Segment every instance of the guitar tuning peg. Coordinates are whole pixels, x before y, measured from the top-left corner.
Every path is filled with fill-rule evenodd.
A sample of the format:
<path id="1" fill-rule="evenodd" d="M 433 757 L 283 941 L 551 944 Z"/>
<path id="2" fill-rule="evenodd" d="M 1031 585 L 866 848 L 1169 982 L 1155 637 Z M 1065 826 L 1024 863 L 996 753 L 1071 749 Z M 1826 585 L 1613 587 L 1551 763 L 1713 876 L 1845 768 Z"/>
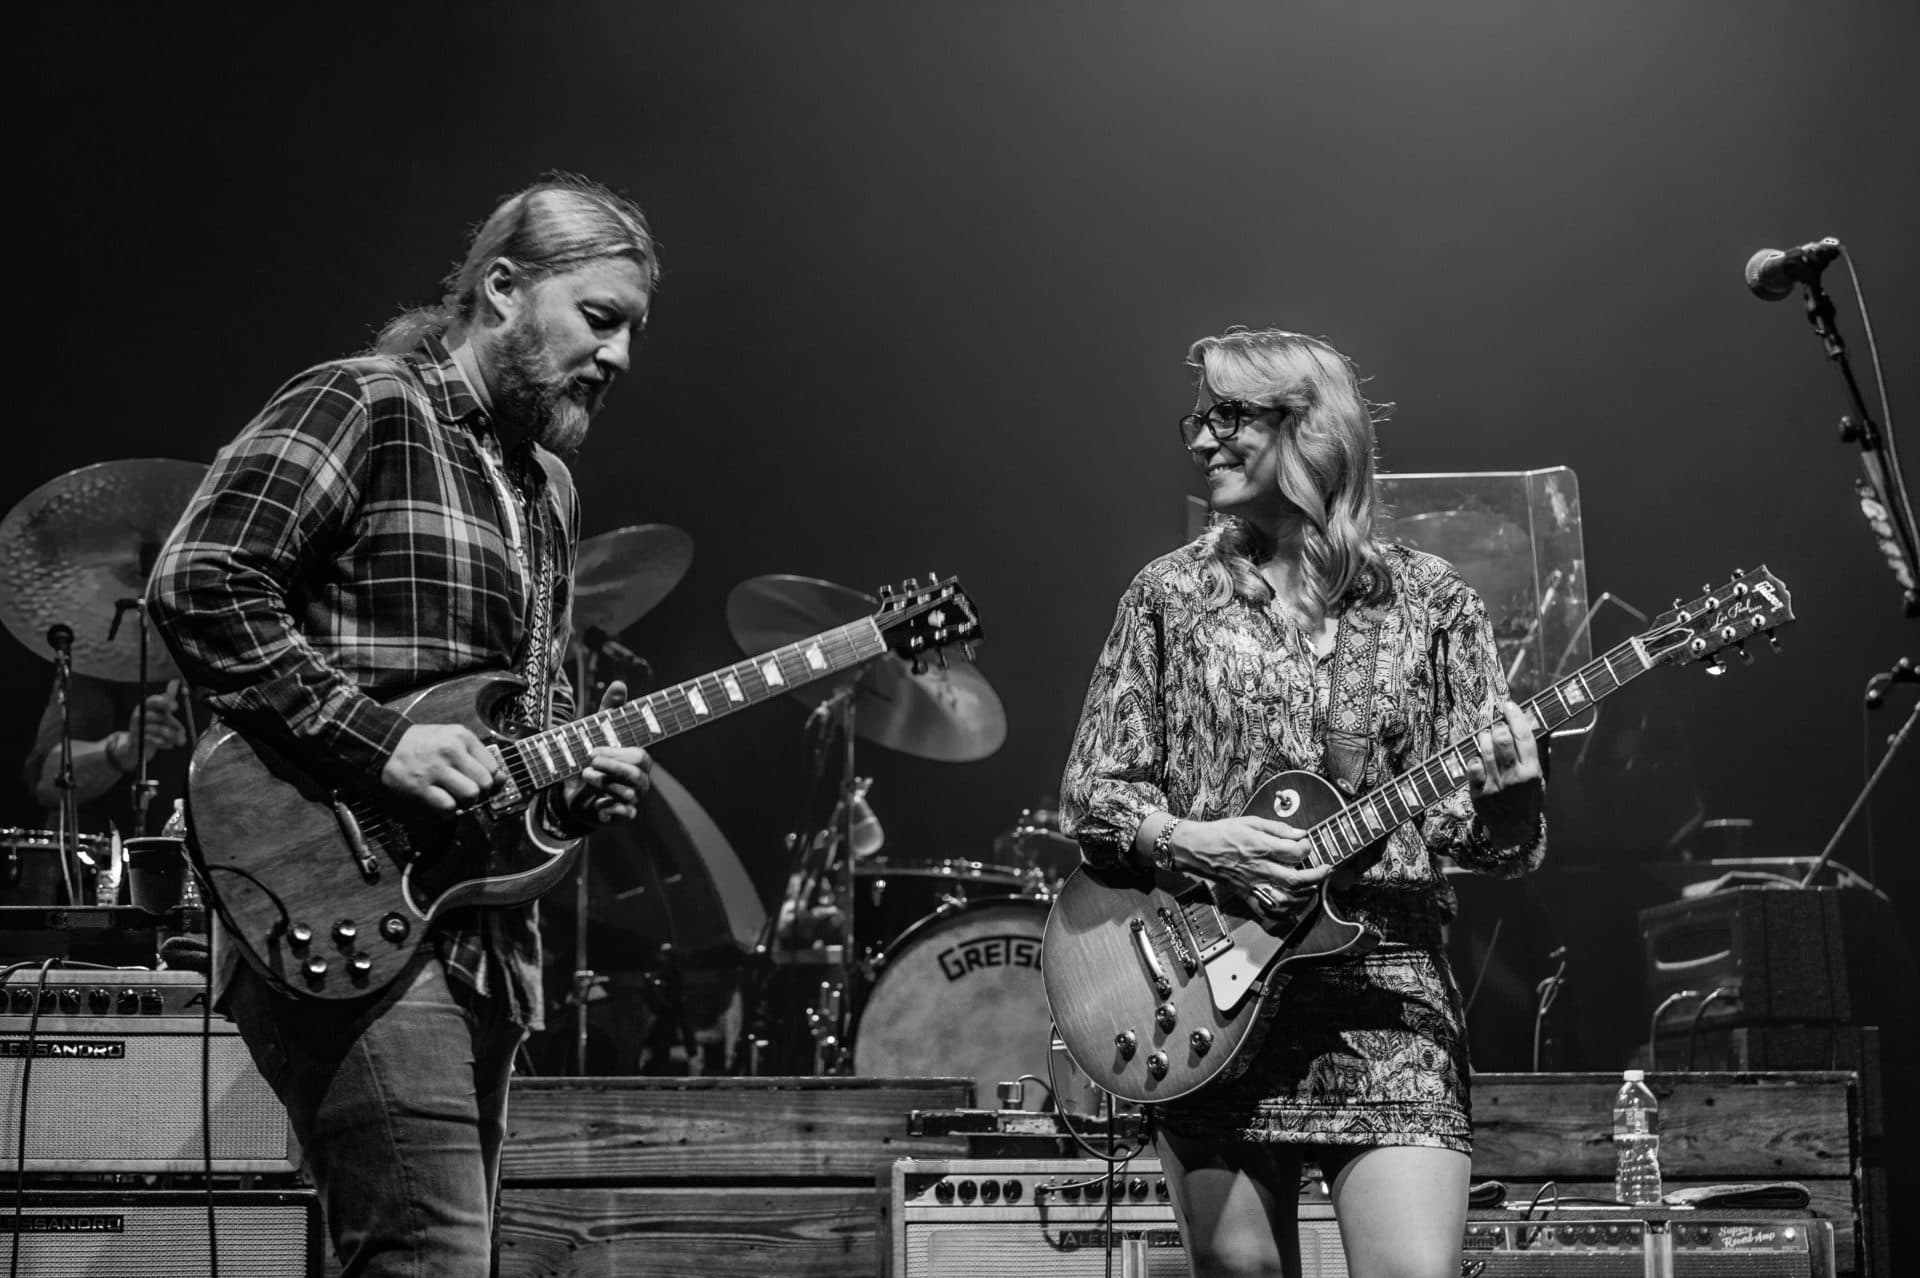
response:
<path id="1" fill-rule="evenodd" d="M 1753 657 L 1746 649 L 1743 642 L 1735 645 L 1735 651 L 1744 665 L 1751 665 L 1753 662 Z"/>
<path id="2" fill-rule="evenodd" d="M 937 572 L 930 572 L 928 576 L 929 584 L 937 584 L 941 578 Z"/>
<path id="3" fill-rule="evenodd" d="M 1672 609 L 1678 611 L 1682 609 L 1684 605 L 1684 601 L 1679 597 L 1675 596 L 1672 602 Z"/>
<path id="4" fill-rule="evenodd" d="M 1717 677 L 1725 674 L 1727 668 L 1723 660 L 1717 655 L 1706 662 L 1705 668 L 1707 675 Z"/>
<path id="5" fill-rule="evenodd" d="M 879 587 L 878 595 L 881 600 L 886 600 L 892 597 L 895 588 L 890 584 L 886 584 Z"/>
<path id="6" fill-rule="evenodd" d="M 975 660 L 975 652 L 974 645 L 970 642 L 966 642 L 961 645 L 961 650 L 962 654 L 967 661 L 971 663 Z"/>
<path id="7" fill-rule="evenodd" d="M 917 592 L 919 588 L 919 579 L 916 577 L 910 577 L 906 579 L 905 587 L 908 592 Z"/>
<path id="8" fill-rule="evenodd" d="M 949 668 L 948 664 L 948 660 L 944 649 L 936 649 L 935 654 L 936 659 L 941 669 L 945 670 Z"/>
<path id="9" fill-rule="evenodd" d="M 924 659 L 916 656 L 910 665 L 910 673 L 915 676 L 920 676 L 926 674 L 926 665 Z"/>
<path id="10" fill-rule="evenodd" d="M 1778 653 L 1782 651 L 1782 646 L 1773 632 L 1770 631 L 1765 635 L 1772 651 Z"/>
<path id="11" fill-rule="evenodd" d="M 1737 568 L 1732 571 L 1731 576 L 1733 580 L 1738 581 L 1743 580 L 1746 574 L 1744 569 Z"/>

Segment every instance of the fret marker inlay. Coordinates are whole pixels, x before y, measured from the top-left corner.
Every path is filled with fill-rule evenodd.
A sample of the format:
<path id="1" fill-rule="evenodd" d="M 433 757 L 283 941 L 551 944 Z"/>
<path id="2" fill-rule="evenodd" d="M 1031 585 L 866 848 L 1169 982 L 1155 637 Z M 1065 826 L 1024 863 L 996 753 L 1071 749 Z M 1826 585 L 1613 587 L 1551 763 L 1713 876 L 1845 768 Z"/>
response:
<path id="1" fill-rule="evenodd" d="M 776 662 L 769 659 L 761 668 L 761 673 L 764 680 L 769 686 L 781 686 L 785 682 Z"/>

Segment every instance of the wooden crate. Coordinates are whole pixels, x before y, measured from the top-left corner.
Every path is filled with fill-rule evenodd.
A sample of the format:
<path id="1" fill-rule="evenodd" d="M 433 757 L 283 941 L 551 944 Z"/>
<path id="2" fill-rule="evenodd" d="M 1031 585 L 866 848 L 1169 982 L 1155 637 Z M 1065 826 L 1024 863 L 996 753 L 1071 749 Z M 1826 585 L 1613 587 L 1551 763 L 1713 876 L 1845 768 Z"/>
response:
<path id="1" fill-rule="evenodd" d="M 860 1278 L 882 1274 L 887 1260 L 889 1175 L 898 1157 L 959 1157 L 968 1152 L 964 1137 L 908 1137 L 908 1110 L 965 1108 L 973 1103 L 971 1079 L 800 1078 L 616 1078 L 515 1080 L 502 1169 L 501 1277 L 679 1278 L 766 1275 Z"/>
<path id="2" fill-rule="evenodd" d="M 1793 1181 L 1806 1185 L 1812 1196 L 1812 1213 L 1833 1223 L 1840 1271 L 1885 1278 L 1890 1274 L 1884 1221 L 1864 1210 L 1869 1196 L 1861 1161 L 1861 1104 L 1856 1076 L 1846 1072 L 1652 1074 L 1647 1080 L 1660 1104 L 1661 1163 L 1666 1188 L 1757 1181 Z M 1561 1201 L 1578 1198 L 1611 1200 L 1615 1157 L 1611 1141 L 1611 1102 L 1621 1080 L 1613 1074 L 1483 1074 L 1473 1077 L 1474 1177 L 1506 1182 L 1512 1200 L 1526 1201 L 1551 1180 Z"/>

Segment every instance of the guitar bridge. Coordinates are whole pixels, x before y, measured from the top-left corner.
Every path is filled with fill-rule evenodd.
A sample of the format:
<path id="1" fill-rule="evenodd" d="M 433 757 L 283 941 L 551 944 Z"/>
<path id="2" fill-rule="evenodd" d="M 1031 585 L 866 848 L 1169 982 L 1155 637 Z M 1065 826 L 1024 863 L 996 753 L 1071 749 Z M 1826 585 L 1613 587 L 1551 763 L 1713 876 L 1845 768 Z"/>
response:
<path id="1" fill-rule="evenodd" d="M 1156 911 L 1164 927 L 1164 934 L 1175 959 L 1190 976 L 1197 970 L 1198 962 L 1191 947 L 1187 943 L 1173 911 L 1160 906 Z"/>
<path id="2" fill-rule="evenodd" d="M 330 805 L 349 849 L 363 879 L 369 883 L 377 882 L 381 874 L 379 863 L 367 843 L 358 819 L 346 802 L 336 793 L 330 797 Z"/>

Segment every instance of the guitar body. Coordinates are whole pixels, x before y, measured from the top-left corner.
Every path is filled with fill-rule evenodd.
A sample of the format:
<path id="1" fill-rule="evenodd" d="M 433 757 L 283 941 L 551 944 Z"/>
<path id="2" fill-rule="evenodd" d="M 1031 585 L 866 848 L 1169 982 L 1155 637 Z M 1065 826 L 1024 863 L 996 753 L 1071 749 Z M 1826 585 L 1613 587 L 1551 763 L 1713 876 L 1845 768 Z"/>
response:
<path id="1" fill-rule="evenodd" d="M 1042 975 L 1054 1025 L 1072 1060 L 1098 1087 L 1124 1100 L 1145 1104 L 1175 1100 L 1244 1070 L 1271 1020 L 1262 1011 L 1293 965 L 1363 952 L 1378 941 L 1365 927 L 1340 917 L 1328 896 L 1378 857 L 1383 842 L 1341 864 L 1292 915 L 1264 922 L 1230 889 L 1176 873 L 1080 868 L 1069 878 L 1051 908 L 1043 937 Z M 1288 771 L 1263 782 L 1241 813 L 1279 819 L 1304 830 L 1342 810 L 1343 798 L 1328 782 L 1312 773 Z"/>
<path id="2" fill-rule="evenodd" d="M 380 989 L 410 961 L 433 918 L 462 905 L 515 905 L 536 898 L 566 875 L 578 844 L 532 838 L 526 807 L 532 795 L 447 817 L 401 810 L 396 802 L 373 792 L 340 792 L 264 744 L 223 725 L 201 739 L 189 771 L 190 851 L 215 906 L 249 962 L 280 990 L 328 999 L 356 998 Z M 490 744 L 511 739 L 498 728 L 497 714 L 524 685 L 500 675 L 476 674 L 449 679 L 385 704 L 417 723 L 461 724 Z"/>
<path id="3" fill-rule="evenodd" d="M 1330 897 L 1379 856 L 1392 832 L 1467 784 L 1477 747 L 1467 734 L 1349 804 L 1320 776 L 1285 772 L 1262 782 L 1242 814 L 1279 819 L 1307 832 L 1315 864 L 1335 866 L 1315 896 L 1288 917 L 1261 920 L 1229 889 L 1178 874 L 1083 867 L 1070 877 L 1052 908 L 1043 937 L 1042 974 L 1056 1028 L 1075 1064 L 1108 1093 L 1135 1103 L 1169 1102 L 1243 1070 L 1271 1018 L 1266 1007 L 1294 965 L 1369 949 L 1378 938 L 1338 913 Z M 1634 678 L 1661 664 L 1703 661 L 1714 674 L 1726 668 L 1719 655 L 1794 619 L 1786 584 L 1762 565 L 1662 614 L 1643 632 L 1551 684 L 1522 707 L 1537 737 L 1569 722 Z"/>

